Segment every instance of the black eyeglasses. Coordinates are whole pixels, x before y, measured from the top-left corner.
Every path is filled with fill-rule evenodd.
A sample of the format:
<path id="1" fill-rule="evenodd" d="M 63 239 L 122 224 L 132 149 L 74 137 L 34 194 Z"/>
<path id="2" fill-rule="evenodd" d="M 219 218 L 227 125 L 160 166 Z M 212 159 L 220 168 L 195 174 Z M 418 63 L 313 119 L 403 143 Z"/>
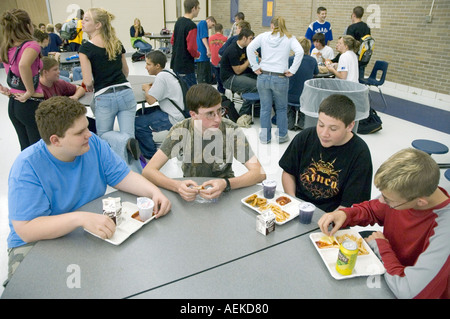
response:
<path id="1" fill-rule="evenodd" d="M 397 205 L 393 206 L 390 204 L 390 200 L 388 200 L 382 193 L 381 195 L 382 197 L 385 202 L 390 208 L 394 209 L 408 203 L 412 201 L 413 199 L 407 201 Z"/>

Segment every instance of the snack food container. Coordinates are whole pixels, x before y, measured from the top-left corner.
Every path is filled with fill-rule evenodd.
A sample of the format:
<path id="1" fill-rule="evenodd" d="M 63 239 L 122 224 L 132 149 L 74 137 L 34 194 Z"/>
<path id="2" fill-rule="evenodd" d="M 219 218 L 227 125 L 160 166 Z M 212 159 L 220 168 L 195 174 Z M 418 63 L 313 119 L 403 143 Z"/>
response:
<path id="1" fill-rule="evenodd" d="M 256 221 L 256 230 L 264 235 L 267 235 L 275 230 L 275 215 L 271 211 L 267 211 L 257 216 Z"/>

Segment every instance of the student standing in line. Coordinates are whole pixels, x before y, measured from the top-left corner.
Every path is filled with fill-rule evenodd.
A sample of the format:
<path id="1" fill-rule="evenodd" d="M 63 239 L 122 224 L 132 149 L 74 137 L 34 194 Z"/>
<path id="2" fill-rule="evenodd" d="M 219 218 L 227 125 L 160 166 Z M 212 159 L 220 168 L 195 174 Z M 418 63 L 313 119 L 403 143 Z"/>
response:
<path id="1" fill-rule="evenodd" d="M 265 144 L 270 143 L 271 139 L 271 117 L 272 105 L 275 104 L 276 112 L 277 116 L 276 121 L 278 128 L 278 143 L 283 143 L 289 141 L 288 131 L 287 110 L 289 82 L 289 77 L 296 73 L 301 63 L 304 53 L 303 49 L 298 41 L 286 28 L 284 17 L 274 17 L 271 22 L 271 31 L 260 34 L 247 46 L 247 56 L 253 71 L 258 75 L 257 82 L 257 87 L 260 99 L 261 109 L 260 113 L 261 129 L 259 137 L 260 141 Z M 290 68 L 288 65 L 289 56 L 292 49 L 295 54 L 294 60 Z M 255 51 L 261 47 L 261 61 L 258 60 Z"/>
<path id="2" fill-rule="evenodd" d="M 210 65 L 211 52 L 209 44 L 209 30 L 215 26 L 216 21 L 214 17 L 210 16 L 204 20 L 200 21 L 197 26 L 197 46 L 200 53 L 200 57 L 195 60 L 197 72 L 197 83 L 206 83 L 211 84 L 212 82 L 211 63 Z"/>
<path id="3" fill-rule="evenodd" d="M 44 95 L 42 89 L 39 85 L 39 71 L 42 67 L 41 54 L 41 46 L 33 39 L 33 26 L 30 17 L 26 11 L 19 9 L 12 9 L 2 14 L 1 23 L 1 35 L 0 56 L 5 68 L 6 74 L 11 71 L 15 78 L 8 84 L 10 88 L 0 85 L 0 92 L 5 95 L 9 96 L 8 113 L 10 119 L 16 131 L 19 140 L 21 151 L 36 142 L 41 138 L 35 120 L 35 112 Z"/>
<path id="4" fill-rule="evenodd" d="M 94 91 L 96 126 L 98 136 L 102 138 L 105 133 L 111 132 L 119 134 L 124 134 L 128 137 L 127 148 L 135 160 L 139 159 L 140 153 L 138 142 L 134 137 L 135 131 L 135 123 L 136 101 L 130 84 L 127 79 L 129 71 L 125 56 L 125 49 L 116 35 L 115 29 L 111 26 L 111 22 L 114 16 L 103 9 L 97 8 L 91 8 L 85 13 L 83 21 L 83 29 L 89 36 L 90 40 L 80 47 L 79 55 L 84 83 L 88 92 Z M 117 116 L 120 132 L 114 131 L 114 123 Z"/>
<path id="5" fill-rule="evenodd" d="M 219 55 L 219 51 L 227 40 L 227 38 L 223 34 L 223 28 L 222 24 L 218 23 L 215 26 L 215 34 L 209 38 L 209 43 L 211 54 L 211 65 L 213 73 L 217 82 L 217 89 L 221 94 L 225 94 L 225 89 L 221 80 L 220 75 L 220 61 L 221 59 Z"/>
<path id="6" fill-rule="evenodd" d="M 172 69 L 180 78 L 184 80 L 188 87 L 197 84 L 197 81 L 195 71 L 195 59 L 201 56 L 197 49 L 197 26 L 192 20 L 197 17 L 200 10 L 199 1 L 197 0 L 184 0 L 185 15 L 179 18 L 175 24 L 174 30 L 171 41 L 173 49 L 170 65 Z"/>

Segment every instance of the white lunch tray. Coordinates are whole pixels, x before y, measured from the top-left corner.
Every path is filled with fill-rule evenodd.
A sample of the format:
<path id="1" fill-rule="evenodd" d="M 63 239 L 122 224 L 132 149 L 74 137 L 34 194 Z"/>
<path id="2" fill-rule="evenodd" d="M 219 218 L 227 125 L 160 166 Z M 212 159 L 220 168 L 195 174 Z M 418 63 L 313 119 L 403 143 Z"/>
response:
<path id="1" fill-rule="evenodd" d="M 363 240 L 364 248 L 370 253 L 366 255 L 358 255 L 356 261 L 355 267 L 351 275 L 343 275 L 337 272 L 336 268 L 336 264 L 339 248 L 320 248 L 316 245 L 316 241 L 319 241 L 322 236 L 326 236 L 322 232 L 310 234 L 310 239 L 327 267 L 332 277 L 338 280 L 352 278 L 362 276 L 366 276 L 381 275 L 385 273 L 385 269 L 383 265 L 367 243 Z M 351 234 L 361 239 L 361 235 L 356 231 L 349 229 L 340 230 L 335 233 L 335 237 L 345 234 Z"/>
<path id="2" fill-rule="evenodd" d="M 291 196 L 277 190 L 273 199 L 267 199 L 267 203 L 269 203 L 276 205 L 286 212 L 290 214 L 290 217 L 285 220 L 281 222 L 274 221 L 278 225 L 282 225 L 292 220 L 299 215 L 299 203 L 303 202 Z M 263 189 L 259 191 L 251 194 L 241 199 L 241 202 L 246 206 L 259 213 L 259 214 L 264 213 L 258 207 L 254 207 L 244 201 L 246 199 L 255 194 L 258 196 L 256 197 L 264 198 Z M 281 196 L 288 197 L 291 201 L 285 205 L 279 205 L 275 200 Z"/>
<path id="3" fill-rule="evenodd" d="M 115 245 L 119 245 L 127 239 L 130 235 L 134 233 L 138 230 L 143 226 L 153 220 L 155 216 L 153 216 L 144 222 L 132 217 L 138 210 L 137 205 L 130 202 L 123 202 L 122 204 L 121 221 L 116 228 L 115 232 L 111 238 L 103 240 Z M 100 237 L 85 229 L 85 231 L 99 238 Z"/>

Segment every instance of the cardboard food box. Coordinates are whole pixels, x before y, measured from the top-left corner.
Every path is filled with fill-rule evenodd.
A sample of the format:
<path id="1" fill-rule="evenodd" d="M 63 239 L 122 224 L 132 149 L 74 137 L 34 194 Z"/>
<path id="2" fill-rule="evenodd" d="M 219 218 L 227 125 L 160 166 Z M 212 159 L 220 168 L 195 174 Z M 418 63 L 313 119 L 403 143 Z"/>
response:
<path id="1" fill-rule="evenodd" d="M 272 211 L 267 211 L 257 216 L 256 223 L 256 230 L 264 235 L 266 235 L 274 231 L 275 229 L 275 215 Z"/>

